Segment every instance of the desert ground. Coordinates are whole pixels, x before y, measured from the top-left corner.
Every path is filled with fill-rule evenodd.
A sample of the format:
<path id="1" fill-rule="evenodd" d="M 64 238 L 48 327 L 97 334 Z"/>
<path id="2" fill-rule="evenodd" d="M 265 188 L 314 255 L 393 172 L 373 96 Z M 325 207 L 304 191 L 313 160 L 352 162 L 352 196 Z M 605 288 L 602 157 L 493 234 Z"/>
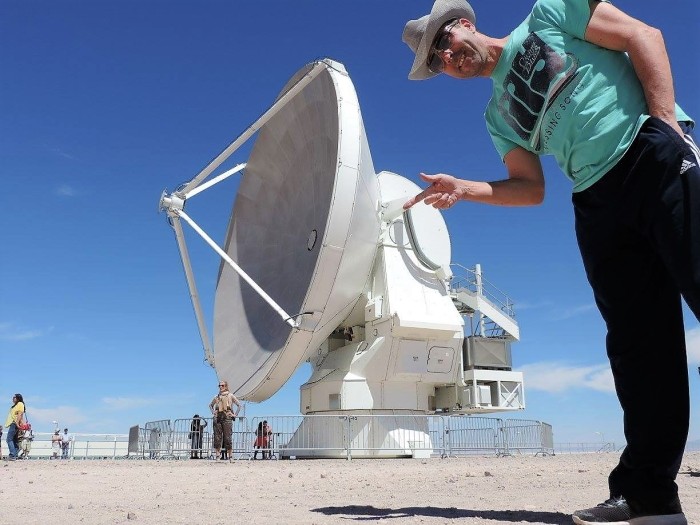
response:
<path id="1" fill-rule="evenodd" d="M 326 460 L 242 460 L 231 463 L 206 460 L 37 460 L 0 462 L 0 523 L 45 524 L 94 524 L 296 524 L 379 523 L 395 525 L 414 524 L 571 524 L 570 512 L 606 500 L 607 473 L 617 462 L 617 452 L 578 455 L 487 457 L 482 456 L 440 459 Z M 689 524 L 700 524 L 700 477 L 690 475 L 700 470 L 700 451 L 686 454 L 677 482 Z"/>

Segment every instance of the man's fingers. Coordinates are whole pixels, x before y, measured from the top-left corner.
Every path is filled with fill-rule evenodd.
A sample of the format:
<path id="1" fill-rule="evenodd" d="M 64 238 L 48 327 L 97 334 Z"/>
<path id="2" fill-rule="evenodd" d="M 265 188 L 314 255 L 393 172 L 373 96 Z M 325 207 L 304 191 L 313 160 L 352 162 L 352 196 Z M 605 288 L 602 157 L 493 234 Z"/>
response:
<path id="1" fill-rule="evenodd" d="M 417 203 L 423 200 L 426 197 L 422 194 L 425 192 L 422 192 L 411 198 L 403 204 L 403 209 L 406 210 L 410 208 Z"/>
<path id="2" fill-rule="evenodd" d="M 437 209 L 443 209 L 450 206 L 448 205 L 449 199 L 449 195 L 444 193 L 434 194 L 429 199 L 425 199 L 425 203 L 432 206 Z"/>
<path id="3" fill-rule="evenodd" d="M 424 201 L 426 205 L 432 205 L 439 197 L 440 196 L 434 194 L 425 198 Z"/>
<path id="4" fill-rule="evenodd" d="M 403 205 L 403 209 L 406 210 L 410 208 L 417 202 L 418 202 L 417 197 L 418 196 L 415 196 L 410 199 L 406 201 Z"/>
<path id="5" fill-rule="evenodd" d="M 404 203 L 403 208 L 404 210 L 408 209 L 419 202 L 425 200 L 426 204 L 432 204 L 433 200 L 426 200 L 433 196 L 437 191 L 435 187 L 436 184 L 439 180 L 439 175 L 429 175 L 422 172 L 418 175 L 426 182 L 431 184 L 428 187 Z"/>
<path id="6" fill-rule="evenodd" d="M 403 208 L 404 210 L 408 209 L 417 203 L 423 200 L 431 195 L 432 191 L 432 186 L 422 191 L 404 203 Z"/>

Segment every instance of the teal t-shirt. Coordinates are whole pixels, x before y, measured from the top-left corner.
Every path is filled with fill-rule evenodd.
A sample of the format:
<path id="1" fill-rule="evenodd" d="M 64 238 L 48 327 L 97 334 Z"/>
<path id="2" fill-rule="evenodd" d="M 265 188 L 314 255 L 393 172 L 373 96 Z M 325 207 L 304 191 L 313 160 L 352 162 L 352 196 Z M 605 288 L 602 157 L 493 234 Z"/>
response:
<path id="1" fill-rule="evenodd" d="M 631 144 L 648 115 L 644 92 L 626 53 L 605 49 L 585 41 L 584 36 L 590 17 L 589 0 L 538 0 L 528 18 L 512 32 L 492 74 L 493 92 L 485 113 L 486 124 L 495 146 L 502 158 L 517 145 L 539 155 L 553 154 L 560 168 L 574 183 L 573 191 L 578 192 L 590 187 L 615 165 Z M 682 122 L 692 120 L 676 105 L 677 119 Z"/>

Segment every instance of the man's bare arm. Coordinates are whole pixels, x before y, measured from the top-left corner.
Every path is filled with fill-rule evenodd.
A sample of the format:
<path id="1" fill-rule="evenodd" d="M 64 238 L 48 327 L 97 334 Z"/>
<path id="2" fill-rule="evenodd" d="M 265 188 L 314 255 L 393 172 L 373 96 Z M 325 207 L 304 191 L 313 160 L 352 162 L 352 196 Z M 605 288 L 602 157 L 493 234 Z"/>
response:
<path id="1" fill-rule="evenodd" d="M 427 204 L 439 209 L 448 209 L 459 200 L 465 200 L 495 205 L 510 206 L 526 206 L 540 204 L 544 198 L 545 184 L 541 164 L 538 156 L 520 147 L 516 147 L 505 155 L 504 160 L 508 174 L 508 179 L 489 182 L 484 182 L 460 179 L 446 174 L 427 175 L 421 172 L 421 177 L 424 181 L 429 182 L 430 186 L 405 203 L 404 210 L 409 208 L 418 202 L 423 201 Z"/>
<path id="2" fill-rule="evenodd" d="M 660 31 L 630 16 L 607 2 L 591 1 L 591 17 L 585 35 L 587 41 L 608 49 L 627 52 L 631 62 L 642 86 L 650 115 L 660 118 L 682 135 L 682 132 L 676 120 L 675 107 L 675 98 L 671 68 L 663 37 Z"/>

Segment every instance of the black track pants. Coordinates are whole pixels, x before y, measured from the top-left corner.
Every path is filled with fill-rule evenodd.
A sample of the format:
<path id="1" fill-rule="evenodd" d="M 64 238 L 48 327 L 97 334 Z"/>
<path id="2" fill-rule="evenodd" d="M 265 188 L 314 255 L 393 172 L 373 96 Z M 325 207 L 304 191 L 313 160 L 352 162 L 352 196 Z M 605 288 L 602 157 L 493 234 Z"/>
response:
<path id="1" fill-rule="evenodd" d="M 684 139 L 662 120 L 649 118 L 629 150 L 615 167 L 593 186 L 573 196 L 577 237 L 588 279 L 593 289 L 596 302 L 607 326 L 607 349 L 618 397 L 624 412 L 624 427 L 627 444 L 619 463 L 609 476 L 611 496 L 625 496 L 634 511 L 645 514 L 663 514 L 680 512 L 675 479 L 681 463 L 689 426 L 689 402 L 688 373 L 681 296 L 700 319 L 700 171 L 697 147 L 688 134 Z"/>

